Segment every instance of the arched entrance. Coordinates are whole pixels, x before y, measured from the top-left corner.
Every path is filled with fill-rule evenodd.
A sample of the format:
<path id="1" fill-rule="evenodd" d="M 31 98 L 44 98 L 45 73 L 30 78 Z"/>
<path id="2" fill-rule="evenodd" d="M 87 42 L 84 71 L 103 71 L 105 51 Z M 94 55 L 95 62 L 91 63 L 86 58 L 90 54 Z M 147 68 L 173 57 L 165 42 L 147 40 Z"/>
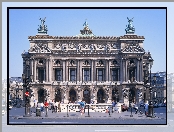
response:
<path id="1" fill-rule="evenodd" d="M 38 103 L 39 103 L 43 102 L 43 104 L 45 100 L 44 93 L 44 89 L 42 87 L 40 90 L 39 88 L 38 95 Z"/>
<path id="2" fill-rule="evenodd" d="M 116 101 L 114 102 L 119 102 L 119 93 L 118 89 L 114 88 L 112 91 L 112 100 Z"/>
<path id="3" fill-rule="evenodd" d="M 135 98 L 136 99 L 135 95 L 135 91 L 132 87 L 130 90 L 129 99 L 129 101 L 136 103 L 135 100 L 136 102 Z"/>
<path id="4" fill-rule="evenodd" d="M 87 89 L 86 88 L 83 92 L 83 99 L 86 103 L 90 104 L 90 91 Z"/>
<path id="5" fill-rule="evenodd" d="M 99 89 L 97 93 L 97 103 L 104 103 L 105 102 L 104 99 L 104 90 L 103 89 Z"/>
<path id="6" fill-rule="evenodd" d="M 61 89 L 59 88 L 57 89 L 55 89 L 55 102 L 59 102 L 60 101 L 61 103 Z"/>
<path id="7" fill-rule="evenodd" d="M 69 102 L 74 103 L 76 100 L 76 91 L 73 89 L 72 88 L 69 92 Z"/>

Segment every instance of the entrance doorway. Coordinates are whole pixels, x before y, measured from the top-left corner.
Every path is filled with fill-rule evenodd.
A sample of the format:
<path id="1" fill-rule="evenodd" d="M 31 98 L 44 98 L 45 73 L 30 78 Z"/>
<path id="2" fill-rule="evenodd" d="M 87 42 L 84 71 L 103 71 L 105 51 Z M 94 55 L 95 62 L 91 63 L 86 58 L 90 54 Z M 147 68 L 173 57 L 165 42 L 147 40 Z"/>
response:
<path id="1" fill-rule="evenodd" d="M 103 89 L 99 89 L 97 93 L 97 103 L 104 103 L 105 102 L 104 99 L 104 90 Z"/>
<path id="2" fill-rule="evenodd" d="M 112 100 L 114 100 L 114 102 L 119 102 L 119 93 L 118 89 L 114 88 L 112 91 Z"/>
<path id="3" fill-rule="evenodd" d="M 83 92 L 83 99 L 86 103 L 90 104 L 90 91 L 87 89 L 86 88 Z"/>
<path id="4" fill-rule="evenodd" d="M 55 92 L 55 102 L 59 102 L 60 101 L 61 103 L 61 89 L 56 89 Z"/>
<path id="5" fill-rule="evenodd" d="M 133 88 L 130 89 L 129 101 L 135 103 L 136 103 L 135 100 L 136 102 L 135 97 L 135 90 L 134 92 Z"/>
<path id="6" fill-rule="evenodd" d="M 42 87 L 38 92 L 38 103 L 39 103 L 43 102 L 43 104 L 45 100 L 44 93 L 44 89 Z"/>
<path id="7" fill-rule="evenodd" d="M 69 102 L 74 103 L 75 103 L 76 99 L 76 91 L 73 89 L 72 88 L 69 92 Z"/>

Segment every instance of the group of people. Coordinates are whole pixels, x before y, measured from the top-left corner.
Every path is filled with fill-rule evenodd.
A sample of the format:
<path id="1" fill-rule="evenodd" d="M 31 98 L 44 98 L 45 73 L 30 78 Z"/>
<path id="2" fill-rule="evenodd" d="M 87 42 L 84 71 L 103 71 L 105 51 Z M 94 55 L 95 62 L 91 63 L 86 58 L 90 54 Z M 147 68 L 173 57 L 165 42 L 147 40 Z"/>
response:
<path id="1" fill-rule="evenodd" d="M 51 106 L 52 113 L 55 112 L 61 112 L 60 101 L 56 102 L 53 100 L 52 100 L 51 104 L 50 102 Z M 42 110 L 43 112 L 45 107 L 49 107 L 49 103 L 46 101 L 43 103 L 42 101 L 40 104 L 41 112 Z M 37 106 L 38 108 L 38 103 Z"/>
<path id="2" fill-rule="evenodd" d="M 146 103 L 144 105 L 144 109 L 145 115 L 148 115 L 148 107 L 149 105 L 147 100 Z M 144 113 L 140 110 L 139 109 L 139 108 L 137 104 L 134 105 L 135 113 L 136 114 L 137 114 L 139 110 L 140 114 Z M 117 103 L 113 100 L 112 101 L 112 110 L 111 108 L 112 112 L 112 114 Z"/>
<path id="3" fill-rule="evenodd" d="M 60 101 L 56 102 L 57 101 L 52 100 L 51 107 L 52 113 L 55 112 L 61 112 Z"/>

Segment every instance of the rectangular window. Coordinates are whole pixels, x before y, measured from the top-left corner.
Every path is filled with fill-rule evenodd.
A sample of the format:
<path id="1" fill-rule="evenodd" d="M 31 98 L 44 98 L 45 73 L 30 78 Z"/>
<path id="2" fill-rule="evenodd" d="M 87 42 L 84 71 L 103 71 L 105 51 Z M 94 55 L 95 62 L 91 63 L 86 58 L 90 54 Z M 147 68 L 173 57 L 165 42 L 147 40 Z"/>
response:
<path id="1" fill-rule="evenodd" d="M 70 81 L 76 81 L 76 69 L 70 69 Z"/>
<path id="2" fill-rule="evenodd" d="M 98 81 L 104 81 L 105 78 L 104 77 L 105 75 L 104 74 L 105 70 L 103 69 L 98 69 Z"/>
<path id="3" fill-rule="evenodd" d="M 90 69 L 84 69 L 84 81 L 90 81 Z"/>
<path id="4" fill-rule="evenodd" d="M 56 81 L 62 81 L 62 69 L 56 69 Z"/>
<path id="5" fill-rule="evenodd" d="M 118 69 L 112 69 L 112 81 L 118 81 Z"/>

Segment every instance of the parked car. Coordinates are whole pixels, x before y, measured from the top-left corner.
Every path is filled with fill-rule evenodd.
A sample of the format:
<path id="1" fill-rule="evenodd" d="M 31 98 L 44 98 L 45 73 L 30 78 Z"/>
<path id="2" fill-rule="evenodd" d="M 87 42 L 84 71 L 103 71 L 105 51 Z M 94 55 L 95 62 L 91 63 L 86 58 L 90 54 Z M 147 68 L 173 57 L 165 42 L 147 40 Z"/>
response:
<path id="1" fill-rule="evenodd" d="M 122 106 L 121 104 L 121 109 L 124 113 L 124 111 L 128 111 L 128 107 L 124 104 Z"/>

